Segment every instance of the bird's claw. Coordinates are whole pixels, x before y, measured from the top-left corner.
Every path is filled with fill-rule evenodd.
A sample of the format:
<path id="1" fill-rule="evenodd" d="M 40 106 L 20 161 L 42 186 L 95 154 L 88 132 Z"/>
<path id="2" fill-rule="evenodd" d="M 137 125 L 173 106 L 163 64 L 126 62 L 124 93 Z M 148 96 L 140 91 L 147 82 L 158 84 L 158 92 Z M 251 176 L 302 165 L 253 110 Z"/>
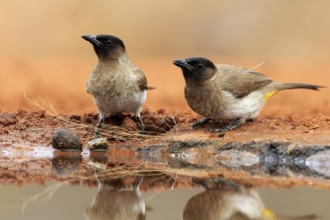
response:
<path id="1" fill-rule="evenodd" d="M 242 123 L 240 118 L 239 118 L 237 119 L 236 119 L 230 122 L 229 124 L 222 128 L 217 128 L 209 129 L 210 132 L 215 132 L 220 133 L 219 136 L 219 137 L 223 137 L 227 131 L 235 130 Z"/>
<path id="2" fill-rule="evenodd" d="M 192 129 L 195 130 L 205 124 L 209 122 L 209 119 L 207 118 L 203 118 L 203 119 L 198 121 L 194 123 L 193 122 Z"/>

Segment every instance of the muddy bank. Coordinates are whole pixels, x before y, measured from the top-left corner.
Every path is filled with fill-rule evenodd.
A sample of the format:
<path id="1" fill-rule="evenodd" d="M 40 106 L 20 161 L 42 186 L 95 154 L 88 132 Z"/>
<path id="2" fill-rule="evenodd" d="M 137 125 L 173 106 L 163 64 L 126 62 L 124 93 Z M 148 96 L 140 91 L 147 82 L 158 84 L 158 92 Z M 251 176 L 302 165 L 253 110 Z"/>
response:
<path id="1" fill-rule="evenodd" d="M 210 128 L 222 127 L 224 123 L 214 122 L 210 123 L 204 127 L 194 131 L 191 128 L 192 123 L 201 118 L 190 112 L 175 114 L 169 114 L 164 110 L 153 111 L 151 110 L 143 110 L 142 117 L 147 129 L 147 133 L 143 135 L 140 134 L 138 125 L 131 116 L 124 116 L 109 119 L 101 131 L 101 136 L 108 138 L 111 147 L 126 145 L 134 148 L 141 147 L 152 144 L 157 144 L 172 140 L 187 140 L 191 139 L 204 140 L 214 139 L 222 143 L 235 142 L 243 143 L 252 141 L 273 140 L 281 140 L 299 143 L 322 144 L 330 143 L 330 116 L 321 114 L 317 114 L 312 117 L 299 117 L 289 116 L 285 117 L 263 116 L 252 122 L 246 124 L 233 131 L 227 132 L 223 138 L 219 138 L 217 133 L 212 133 L 207 130 Z M 51 147 L 51 139 L 56 130 L 62 128 L 69 130 L 80 138 L 85 148 L 88 141 L 95 139 L 95 126 L 98 121 L 98 115 L 94 113 L 89 113 L 82 115 L 59 115 L 53 116 L 48 114 L 44 111 L 30 112 L 20 110 L 14 113 L 0 112 L 0 141 L 1 147 L 23 148 L 22 149 L 38 146 Z"/>
<path id="2" fill-rule="evenodd" d="M 143 111 L 142 117 L 147 127 L 147 133 L 141 134 L 137 124 L 130 115 L 109 119 L 101 132 L 101 136 L 107 138 L 109 145 L 109 152 L 92 152 L 87 151 L 87 143 L 95 138 L 95 126 L 98 120 L 98 115 L 93 113 L 81 115 L 60 115 L 52 116 L 44 111 L 30 112 L 20 110 L 14 113 L 0 112 L 0 144 L 1 148 L 0 179 L 0 184 L 15 184 L 36 183 L 43 184 L 47 181 L 62 181 L 74 184 L 83 184 L 95 186 L 97 182 L 95 175 L 110 175 L 114 178 L 127 178 L 142 174 L 144 178 L 142 189 L 146 190 L 155 188 L 164 189 L 168 187 L 194 187 L 192 178 L 201 178 L 213 176 L 221 176 L 247 186 L 272 186 L 277 187 L 304 186 L 314 186 L 320 188 L 330 188 L 328 166 L 330 135 L 330 117 L 322 114 L 316 115 L 312 118 L 286 117 L 261 117 L 254 121 L 242 126 L 234 131 L 230 131 L 222 139 L 216 134 L 208 132 L 209 128 L 224 125 L 218 122 L 213 122 L 202 128 L 192 131 L 191 124 L 200 118 L 190 112 L 172 115 L 163 110 L 154 111 L 148 110 Z M 79 137 L 83 146 L 84 152 L 66 153 L 53 152 L 51 142 L 54 134 L 59 128 L 68 130 Z M 162 180 L 155 182 L 154 178 Z M 174 182 L 168 186 L 168 181 Z"/>

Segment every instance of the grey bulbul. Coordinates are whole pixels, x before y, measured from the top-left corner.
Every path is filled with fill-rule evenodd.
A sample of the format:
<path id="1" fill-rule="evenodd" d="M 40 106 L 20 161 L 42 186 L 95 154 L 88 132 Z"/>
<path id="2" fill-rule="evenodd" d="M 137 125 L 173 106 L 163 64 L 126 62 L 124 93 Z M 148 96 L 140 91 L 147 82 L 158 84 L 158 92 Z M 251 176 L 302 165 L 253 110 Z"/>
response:
<path id="1" fill-rule="evenodd" d="M 193 130 L 210 120 L 231 120 L 230 124 L 223 128 L 210 130 L 217 132 L 225 132 L 236 128 L 248 120 L 255 119 L 259 114 L 264 105 L 266 100 L 281 90 L 294 89 L 306 89 L 317 90 L 323 86 L 309 84 L 295 83 L 283 83 L 275 82 L 270 78 L 258 72 L 253 72 L 241 67 L 223 64 L 215 64 L 211 61 L 205 58 L 197 57 L 194 57 L 181 60 L 175 60 L 174 64 L 182 69 L 183 74 L 186 84 L 184 90 L 185 99 L 193 111 L 205 117 L 204 119 L 193 124 Z"/>
<path id="2" fill-rule="evenodd" d="M 147 80 L 143 72 L 131 62 L 126 52 L 126 48 L 122 40 L 114 36 L 101 34 L 103 35 L 83 35 L 82 38 L 90 42 L 93 46 L 99 61 L 90 75 L 87 84 L 87 92 L 93 96 L 96 105 L 99 111 L 100 117 L 98 128 L 101 126 L 107 116 L 125 113 L 134 113 L 136 118 L 140 124 L 142 132 L 145 128 L 145 127 L 141 119 L 140 114 L 142 107 L 146 100 L 147 94 L 145 91 L 152 88 L 147 86 Z"/>

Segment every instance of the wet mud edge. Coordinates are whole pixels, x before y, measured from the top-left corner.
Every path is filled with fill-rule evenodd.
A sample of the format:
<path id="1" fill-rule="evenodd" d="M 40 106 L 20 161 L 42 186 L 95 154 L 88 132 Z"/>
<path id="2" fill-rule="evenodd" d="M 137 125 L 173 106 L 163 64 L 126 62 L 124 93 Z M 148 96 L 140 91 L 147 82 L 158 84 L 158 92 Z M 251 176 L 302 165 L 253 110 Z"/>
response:
<path id="1" fill-rule="evenodd" d="M 142 168 L 159 167 L 165 171 L 159 175 L 168 175 L 172 178 L 178 174 L 189 177 L 181 182 L 181 185 L 193 185 L 189 179 L 195 175 L 191 171 L 198 171 L 196 176 L 202 177 L 212 175 L 211 171 L 219 168 L 213 164 L 220 161 L 230 161 L 241 153 L 249 153 L 258 157 L 258 162 L 247 167 L 245 163 L 235 162 L 221 163 L 221 167 L 226 167 L 226 170 L 216 171 L 213 175 L 220 175 L 243 182 L 247 185 L 256 185 L 264 183 L 278 185 L 276 180 L 259 181 L 260 177 L 256 179 L 244 177 L 268 174 L 284 176 L 287 168 L 299 173 L 303 172 L 307 177 L 327 179 L 328 174 L 305 168 L 302 162 L 314 155 L 329 151 L 328 140 L 330 133 L 330 116 L 320 115 L 305 119 L 289 116 L 283 119 L 270 116 L 262 116 L 256 121 L 243 126 L 221 138 L 207 131 L 209 127 L 218 126 L 217 122 L 195 131 L 191 131 L 191 124 L 200 118 L 190 112 L 173 115 L 167 114 L 165 110 L 152 111 L 146 110 L 141 113 L 150 135 L 140 138 L 137 123 L 128 115 L 107 123 L 120 127 L 116 130 L 104 128 L 109 140 L 110 149 L 108 153 L 95 156 L 91 160 L 101 160 L 107 167 L 122 166 L 127 168 L 136 167 Z M 56 130 L 62 128 L 68 129 L 80 138 L 84 147 L 88 141 L 95 139 L 93 132 L 98 119 L 97 114 L 50 116 L 43 111 L 31 112 L 20 110 L 14 113 L 0 113 L 0 144 L 2 149 L 9 148 L 21 151 L 25 151 L 36 146 L 51 148 L 51 138 Z M 94 183 L 94 181 L 79 177 L 94 176 L 92 167 L 80 165 L 85 161 L 81 156 L 64 158 L 55 156 L 51 159 L 26 159 L 22 158 L 19 165 L 15 162 L 11 164 L 9 160 L 3 160 L 0 167 L 3 178 L 1 182 L 18 184 L 26 182 L 43 183 L 47 180 L 59 180 L 74 182 Z M 328 184 L 321 182 L 312 182 L 322 188 L 327 188 Z M 236 177 L 237 170 L 242 170 L 243 174 L 245 169 L 245 174 L 239 178 Z M 23 166 L 30 168 L 24 173 L 17 173 Z M 297 181 L 303 185 L 312 184 L 309 180 Z M 292 178 L 281 186 L 290 186 L 294 180 Z M 46 166 L 50 172 L 43 172 L 40 178 L 38 170 L 45 170 Z M 176 171 L 184 168 L 183 174 Z M 74 171 L 76 175 L 66 175 Z M 180 177 L 175 184 L 180 185 Z M 226 160 L 229 154 L 232 159 Z M 129 155 L 131 159 L 124 159 Z M 73 164 L 72 168 L 67 164 Z"/>

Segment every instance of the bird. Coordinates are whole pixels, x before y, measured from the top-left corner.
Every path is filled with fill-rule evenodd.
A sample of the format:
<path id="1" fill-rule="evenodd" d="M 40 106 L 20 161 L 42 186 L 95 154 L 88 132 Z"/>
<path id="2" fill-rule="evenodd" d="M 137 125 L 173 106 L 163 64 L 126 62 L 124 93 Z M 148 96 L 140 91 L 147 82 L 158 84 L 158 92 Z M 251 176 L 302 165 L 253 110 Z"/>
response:
<path id="1" fill-rule="evenodd" d="M 274 212 L 266 207 L 258 192 L 254 189 L 239 185 L 235 182 L 226 179 L 222 180 L 219 180 L 211 178 L 207 180 L 197 180 L 193 177 L 193 182 L 203 187 L 205 190 L 195 195 L 186 203 L 183 213 L 183 220 L 217 220 L 221 219 L 232 220 L 314 220 L 319 219 L 317 215 L 313 214 L 309 214 L 300 216 L 284 216 Z"/>
<path id="2" fill-rule="evenodd" d="M 205 118 L 194 123 L 192 127 L 196 129 L 211 120 L 230 120 L 229 124 L 222 128 L 209 129 L 210 131 L 223 133 L 235 129 L 247 121 L 255 119 L 259 114 L 267 100 L 281 90 L 294 89 L 303 89 L 318 90 L 324 86 L 300 83 L 285 83 L 275 82 L 267 76 L 261 73 L 251 71 L 245 68 L 226 64 L 215 64 L 207 58 L 201 57 L 192 57 L 184 59 L 172 61 L 175 65 L 181 68 L 185 81 L 184 93 L 185 99 L 192 110 Z"/>
<path id="3" fill-rule="evenodd" d="M 95 35 L 87 35 L 82 35 L 83 39 L 91 43 L 98 58 L 98 62 L 89 77 L 87 83 L 87 92 L 92 95 L 95 103 L 99 111 L 99 122 L 96 128 L 100 128 L 108 116 L 119 115 L 123 113 L 134 113 L 137 121 L 139 122 L 141 130 L 144 131 L 145 127 L 141 118 L 141 113 L 142 107 L 146 100 L 147 96 L 146 91 L 154 88 L 148 86 L 146 77 L 142 70 L 130 62 L 124 42 L 116 36 L 103 34 Z"/>
<path id="4" fill-rule="evenodd" d="M 140 186 L 142 182 L 143 178 L 139 176 L 136 180 L 132 185 L 132 187 L 124 188 L 121 179 L 113 179 L 108 182 L 105 179 L 109 177 L 103 175 L 102 179 L 98 178 L 98 191 L 94 198 L 90 206 L 86 209 L 85 213 L 86 219 L 91 220 L 107 219 L 122 220 L 126 219 L 133 220 L 146 220 L 146 205 L 140 191 Z"/>
<path id="5" fill-rule="evenodd" d="M 255 190 L 236 190 L 238 191 L 227 189 L 206 189 L 206 191 L 200 193 L 194 196 L 189 200 L 185 206 L 184 210 L 183 219 L 186 220 L 195 220 L 199 219 L 212 220 L 224 219 L 247 220 L 252 219 L 256 220 L 260 220 L 273 219 L 274 214 L 266 209 L 262 201 L 259 196 Z"/>

